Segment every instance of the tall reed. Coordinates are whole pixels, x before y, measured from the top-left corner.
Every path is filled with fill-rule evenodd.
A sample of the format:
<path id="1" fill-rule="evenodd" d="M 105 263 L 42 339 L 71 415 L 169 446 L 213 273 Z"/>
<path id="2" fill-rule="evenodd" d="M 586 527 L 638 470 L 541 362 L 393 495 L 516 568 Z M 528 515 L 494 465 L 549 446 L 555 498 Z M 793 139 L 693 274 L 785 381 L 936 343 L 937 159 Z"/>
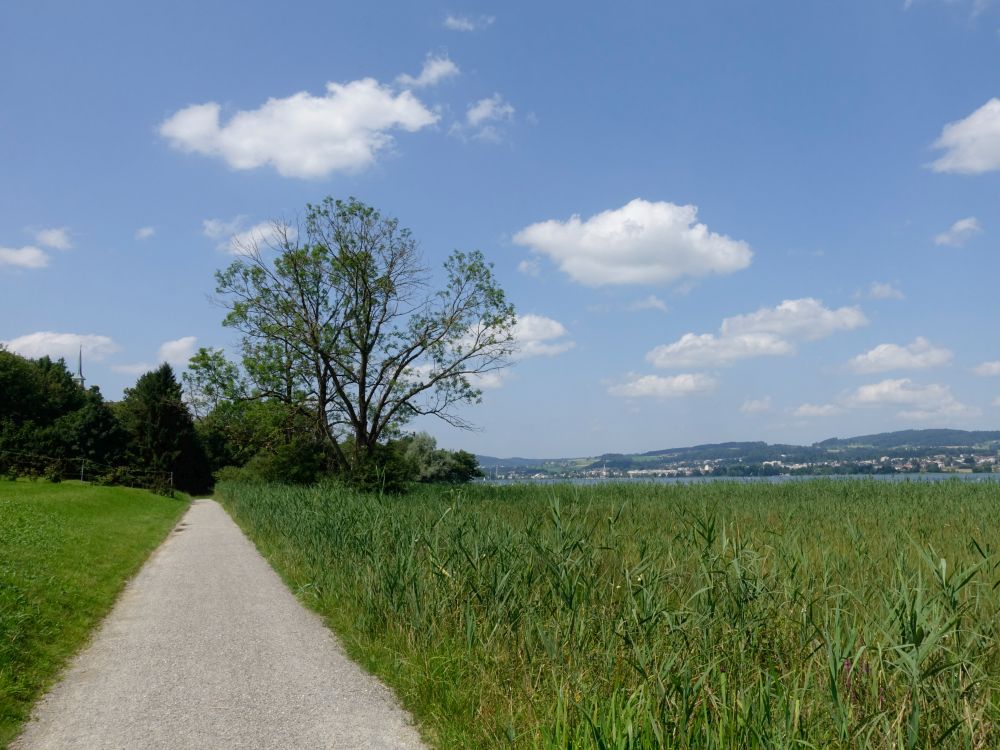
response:
<path id="1" fill-rule="evenodd" d="M 547 486 L 475 486 L 450 490 L 429 488 L 403 498 L 363 495 L 336 485 L 308 489 L 227 483 L 217 488 L 222 501 L 304 599 L 325 615 L 352 654 L 392 684 L 433 742 L 442 747 L 646 748 L 825 747 L 855 748 L 996 747 L 1000 742 L 998 631 L 1000 627 L 1000 484 L 818 481 L 783 485 L 760 484 Z"/>

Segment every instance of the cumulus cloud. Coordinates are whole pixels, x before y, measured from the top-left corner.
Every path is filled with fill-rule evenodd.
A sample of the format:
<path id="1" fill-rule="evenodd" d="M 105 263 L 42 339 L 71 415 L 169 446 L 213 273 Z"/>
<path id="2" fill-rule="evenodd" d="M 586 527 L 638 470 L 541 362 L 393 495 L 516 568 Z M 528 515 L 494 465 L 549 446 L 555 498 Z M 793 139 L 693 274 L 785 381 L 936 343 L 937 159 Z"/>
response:
<path id="1" fill-rule="evenodd" d="M 768 411 L 772 408 L 772 400 L 769 395 L 761 399 L 748 399 L 740 406 L 740 411 L 745 414 L 753 414 L 762 413 Z"/>
<path id="2" fill-rule="evenodd" d="M 151 238 L 155 233 L 155 228 L 150 226 L 147 226 L 137 229 L 134 236 L 136 240 L 145 240 Z"/>
<path id="3" fill-rule="evenodd" d="M 379 155 L 393 143 L 390 131 L 398 129 L 413 132 L 436 123 L 439 118 L 408 90 L 399 93 L 371 78 L 344 83 L 329 82 L 321 97 L 302 91 L 285 98 L 271 98 L 257 109 L 238 112 L 225 123 L 220 125 L 221 106 L 215 102 L 192 105 L 177 111 L 160 125 L 159 132 L 177 150 L 223 159 L 233 169 L 248 170 L 270 165 L 282 176 L 304 178 L 323 178 L 335 172 L 357 172 L 371 166 Z"/>
<path id="4" fill-rule="evenodd" d="M 443 22 L 444 28 L 454 31 L 465 32 L 471 32 L 487 28 L 494 23 L 496 17 L 483 15 L 475 18 L 450 14 L 447 14 Z"/>
<path id="5" fill-rule="evenodd" d="M 608 392 L 611 396 L 630 398 L 676 398 L 711 391 L 717 386 L 717 381 L 710 376 L 699 373 L 690 373 L 670 376 L 644 375 L 646 376 L 633 375 L 626 382 L 609 387 Z"/>
<path id="6" fill-rule="evenodd" d="M 464 139 L 469 137 L 481 140 L 496 142 L 502 141 L 503 135 L 503 124 L 513 120 L 516 109 L 497 92 L 493 96 L 481 99 L 469 105 L 463 122 L 455 122 L 450 129 L 450 133 Z"/>
<path id="7" fill-rule="evenodd" d="M 526 314 L 518 317 L 514 330 L 514 336 L 516 343 L 516 350 L 515 357 L 521 359 L 536 356 L 554 356 L 565 352 L 574 347 L 576 343 L 567 338 L 568 332 L 564 325 L 554 319 L 534 314 Z"/>
<path id="8" fill-rule="evenodd" d="M 628 308 L 631 311 L 656 310 L 665 313 L 669 312 L 669 308 L 664 301 L 655 295 L 651 294 L 646 297 L 631 303 Z"/>
<path id="9" fill-rule="evenodd" d="M 869 288 L 868 293 L 869 298 L 873 299 L 888 300 L 903 300 L 905 296 L 901 290 L 889 283 L 877 282 L 872 282 Z"/>
<path id="10" fill-rule="evenodd" d="M 988 361 L 980 364 L 973 369 L 974 373 L 981 376 L 1000 376 L 1000 361 Z"/>
<path id="11" fill-rule="evenodd" d="M 918 337 L 913 342 L 904 346 L 893 344 L 881 344 L 866 352 L 853 358 L 848 365 L 854 372 L 869 374 L 901 369 L 924 369 L 947 365 L 954 355 L 949 349 L 933 346 L 926 338 Z"/>
<path id="12" fill-rule="evenodd" d="M 977 174 L 1000 169 L 1000 99 L 992 98 L 978 109 L 965 118 L 945 125 L 939 138 L 934 144 L 934 148 L 944 151 L 943 155 L 931 164 L 931 168 L 937 172 L 968 174 Z"/>
<path id="13" fill-rule="evenodd" d="M 791 415 L 798 418 L 813 418 L 833 416 L 842 413 L 842 408 L 832 404 L 817 404 L 805 403 L 792 410 Z"/>
<path id="14" fill-rule="evenodd" d="M 981 232 L 982 228 L 977 218 L 973 217 L 968 217 L 957 221 L 946 231 L 935 236 L 934 241 L 936 245 L 943 246 L 962 246 L 973 236 Z"/>
<path id="15" fill-rule="evenodd" d="M 686 333 L 676 342 L 658 346 L 648 352 L 646 358 L 655 366 L 663 368 L 690 368 L 728 366 L 739 360 L 765 356 L 780 356 L 794 353 L 796 340 L 818 340 L 839 331 L 850 330 L 867 324 L 867 319 L 858 307 L 826 308 L 819 299 L 803 298 L 796 300 L 786 300 L 774 308 L 762 308 L 753 313 L 726 318 L 722 322 L 719 335 Z"/>
<path id="16" fill-rule="evenodd" d="M 157 354 L 157 362 L 170 364 L 175 369 L 185 368 L 196 350 L 197 340 L 196 336 L 187 336 L 178 339 L 164 342 L 159 348 Z M 135 376 L 139 376 L 155 369 L 159 366 L 145 362 L 128 363 L 112 365 L 111 369 L 116 372 Z"/>
<path id="17" fill-rule="evenodd" d="M 702 334 L 686 333 L 676 342 L 658 346 L 648 352 L 645 358 L 656 367 L 671 369 L 728 366 L 739 360 L 763 356 L 779 356 L 794 353 L 794 347 L 791 343 L 773 334 L 744 334 L 733 336 L 717 336 L 713 334 Z"/>
<path id="18" fill-rule="evenodd" d="M 38 243 L 45 247 L 61 250 L 68 250 L 72 248 L 73 244 L 70 237 L 68 229 L 64 226 L 59 228 L 51 228 L 39 230 L 35 234 L 35 238 Z"/>
<path id="19" fill-rule="evenodd" d="M 119 351 L 120 347 L 109 337 L 103 335 L 66 333 L 43 331 L 24 335 L 17 338 L 2 342 L 7 349 L 29 358 L 38 358 L 44 356 L 75 361 L 82 347 L 84 359 L 99 361 Z"/>
<path id="20" fill-rule="evenodd" d="M 869 322 L 859 307 L 826 308 L 821 301 L 814 298 L 803 298 L 795 300 L 786 300 L 773 308 L 762 308 L 753 313 L 726 318 L 721 325 L 722 336 L 731 336 L 755 333 L 767 333 L 789 338 L 800 338 L 806 340 L 819 340 L 839 331 L 851 330 L 865 325 Z"/>
<path id="21" fill-rule="evenodd" d="M 663 284 L 685 277 L 697 277 L 715 273 L 729 273 L 744 269 L 750 264 L 752 253 L 747 243 L 710 231 L 705 224 L 697 222 L 697 207 L 636 199 L 620 208 L 602 212 L 583 220 L 576 214 L 566 221 L 550 220 L 533 224 L 520 230 L 513 238 L 516 243 L 548 256 L 573 280 L 591 286 L 615 284 Z"/>
<path id="22" fill-rule="evenodd" d="M 246 217 L 238 216 L 231 220 L 207 219 L 203 221 L 203 233 L 212 240 L 221 240 L 216 247 L 233 255 L 249 255 L 259 248 L 276 247 L 296 236 L 295 228 L 280 222 L 261 222 L 245 228 Z"/>
<path id="23" fill-rule="evenodd" d="M 489 121 L 508 120 L 514 115 L 515 110 L 498 92 L 491 97 L 482 99 L 469 106 L 465 116 L 469 125 L 477 127 Z"/>
<path id="24" fill-rule="evenodd" d="M 194 354 L 196 350 L 197 340 L 196 336 L 187 336 L 175 340 L 164 342 L 160 347 L 158 351 L 158 361 L 167 363 L 175 367 L 185 367 L 190 359 Z"/>
<path id="25" fill-rule="evenodd" d="M 534 314 L 519 315 L 513 330 L 513 346 L 512 361 L 518 362 L 534 357 L 552 357 L 563 353 L 575 347 L 575 342 L 568 338 L 568 331 L 562 323 L 546 316 Z M 470 383 L 475 387 L 482 389 L 494 389 L 502 387 L 513 374 L 510 369 L 499 369 L 491 371 L 466 375 Z M 434 371 L 434 364 L 425 362 L 411 366 L 407 371 L 408 378 L 417 381 L 430 377 Z"/>
<path id="26" fill-rule="evenodd" d="M 19 248 L 9 248 L 0 246 L 0 268 L 7 266 L 15 268 L 34 269 L 46 267 L 49 262 L 49 255 L 37 247 L 31 246 L 26 246 Z"/>
<path id="27" fill-rule="evenodd" d="M 420 88 L 434 85 L 447 78 L 457 76 L 460 72 L 458 66 L 445 55 L 436 56 L 428 54 L 420 74 L 415 77 L 405 74 L 399 76 L 396 81 L 404 86 Z"/>
<path id="28" fill-rule="evenodd" d="M 973 416 L 979 411 L 958 401 L 953 395 L 949 386 L 942 384 L 916 385 L 909 379 L 888 379 L 877 383 L 862 386 L 846 397 L 846 403 L 851 406 L 864 407 L 880 407 L 891 406 L 902 407 L 898 414 L 900 418 L 912 421 L 925 421 Z"/>

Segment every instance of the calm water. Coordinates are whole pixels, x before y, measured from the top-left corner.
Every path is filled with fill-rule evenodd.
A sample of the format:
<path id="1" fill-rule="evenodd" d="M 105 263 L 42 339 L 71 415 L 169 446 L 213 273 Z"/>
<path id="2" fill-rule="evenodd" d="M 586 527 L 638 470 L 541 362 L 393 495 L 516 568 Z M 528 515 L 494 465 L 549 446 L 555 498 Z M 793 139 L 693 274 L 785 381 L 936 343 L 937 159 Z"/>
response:
<path id="1" fill-rule="evenodd" d="M 902 474 L 799 476 L 785 475 L 761 477 L 650 477 L 634 478 L 624 477 L 592 478 L 500 479 L 483 479 L 485 483 L 498 485 L 519 484 L 543 484 L 566 483 L 582 485 L 599 484 L 614 482 L 633 483 L 696 484 L 716 482 L 758 483 L 777 484 L 824 479 L 836 481 L 850 481 L 869 480 L 893 482 L 932 482 L 951 481 L 974 482 L 1000 482 L 1000 473 L 987 474 L 921 473 L 919 474 Z"/>

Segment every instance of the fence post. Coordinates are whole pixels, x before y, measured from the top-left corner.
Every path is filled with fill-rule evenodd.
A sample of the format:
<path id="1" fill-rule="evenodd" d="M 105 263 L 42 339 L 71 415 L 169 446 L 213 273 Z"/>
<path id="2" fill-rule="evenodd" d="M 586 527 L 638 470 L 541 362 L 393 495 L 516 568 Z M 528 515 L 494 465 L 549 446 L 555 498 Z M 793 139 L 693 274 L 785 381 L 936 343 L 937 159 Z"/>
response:
<path id="1" fill-rule="evenodd" d="M 173 472 L 172 470 L 169 474 L 169 486 L 172 493 L 173 490 Z"/>
<path id="2" fill-rule="evenodd" d="M 87 459 L 83 458 L 81 459 L 80 480 L 82 482 L 84 482 L 85 464 L 86 460 Z"/>

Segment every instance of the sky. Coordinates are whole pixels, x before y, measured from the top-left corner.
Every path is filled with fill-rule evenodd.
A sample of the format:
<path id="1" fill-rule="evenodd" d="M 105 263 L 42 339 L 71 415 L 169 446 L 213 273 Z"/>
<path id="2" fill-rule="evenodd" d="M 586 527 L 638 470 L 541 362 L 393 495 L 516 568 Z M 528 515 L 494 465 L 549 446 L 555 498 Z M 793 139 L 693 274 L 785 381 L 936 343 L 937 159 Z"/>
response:
<path id="1" fill-rule="evenodd" d="M 8 0 L 0 4 L 0 342 L 25 356 L 84 357 L 84 375 L 112 400 L 160 361 L 181 369 L 198 346 L 234 348 L 239 337 L 224 327 L 212 277 L 247 239 L 264 239 L 272 220 L 294 222 L 311 202 L 354 196 L 410 227 L 429 268 L 438 268 L 453 250 L 481 249 L 519 314 L 517 360 L 462 414 L 478 428 L 468 433 L 427 418 L 410 426 L 434 434 L 440 446 L 496 456 L 555 457 L 643 451 L 727 440 L 809 443 L 831 437 L 912 428 L 1000 429 L 1000 255 L 1000 0 L 681 1 L 602 4 L 491 2 L 92 3 Z"/>

